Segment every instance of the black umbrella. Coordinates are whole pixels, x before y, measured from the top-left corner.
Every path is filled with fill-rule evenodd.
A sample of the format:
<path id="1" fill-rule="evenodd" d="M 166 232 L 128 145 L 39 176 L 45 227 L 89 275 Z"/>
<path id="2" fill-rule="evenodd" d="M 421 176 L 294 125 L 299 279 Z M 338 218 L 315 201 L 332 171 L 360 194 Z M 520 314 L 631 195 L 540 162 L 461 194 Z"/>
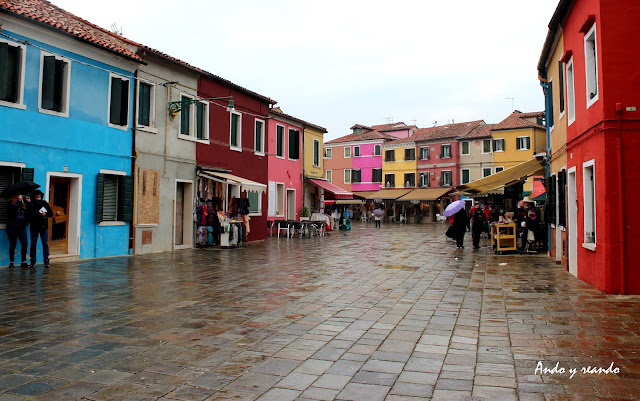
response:
<path id="1" fill-rule="evenodd" d="M 0 193 L 0 198 L 7 198 L 16 195 L 32 193 L 36 189 L 40 187 L 40 185 L 33 182 L 23 181 L 9 186 L 5 190 Z"/>

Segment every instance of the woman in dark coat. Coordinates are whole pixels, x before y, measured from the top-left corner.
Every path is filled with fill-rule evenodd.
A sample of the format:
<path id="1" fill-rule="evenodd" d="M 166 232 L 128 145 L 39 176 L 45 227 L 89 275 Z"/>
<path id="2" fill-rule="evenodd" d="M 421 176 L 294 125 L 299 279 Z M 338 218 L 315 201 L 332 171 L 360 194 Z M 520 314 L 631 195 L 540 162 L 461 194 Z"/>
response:
<path id="1" fill-rule="evenodd" d="M 465 232 L 470 230 L 470 223 L 469 218 L 465 209 L 464 208 L 454 214 L 453 225 L 455 231 L 457 247 L 460 248 L 464 248 L 464 240 Z"/>
<path id="2" fill-rule="evenodd" d="M 22 195 L 18 196 L 11 196 L 7 202 L 7 213 L 8 217 L 6 227 L 6 233 L 9 239 L 9 255 L 10 261 L 9 268 L 14 268 L 14 259 L 17 242 L 19 239 L 21 247 L 21 267 L 27 267 L 26 259 L 27 249 L 27 239 L 26 228 L 28 224 L 26 213 L 26 206 L 22 199 Z"/>

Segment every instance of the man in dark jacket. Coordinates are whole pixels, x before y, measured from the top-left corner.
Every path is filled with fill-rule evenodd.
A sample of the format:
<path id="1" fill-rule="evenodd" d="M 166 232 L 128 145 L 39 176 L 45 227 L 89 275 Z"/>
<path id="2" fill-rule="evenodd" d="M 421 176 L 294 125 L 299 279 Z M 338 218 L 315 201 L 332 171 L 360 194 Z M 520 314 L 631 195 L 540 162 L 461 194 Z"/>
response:
<path id="1" fill-rule="evenodd" d="M 480 204 L 476 202 L 476 206 L 473 213 L 471 217 L 473 225 L 472 231 L 473 245 L 474 249 L 479 249 L 479 244 L 481 233 L 485 230 L 486 216 L 484 212 L 485 211 L 480 208 Z"/>
<path id="2" fill-rule="evenodd" d="M 48 227 L 48 218 L 53 217 L 53 212 L 48 202 L 43 199 L 43 193 L 37 189 L 34 194 L 34 200 L 27 203 L 27 208 L 30 227 L 30 236 L 31 240 L 30 253 L 30 267 L 36 267 L 36 256 L 38 236 L 40 236 L 43 250 L 43 257 L 45 268 L 49 267 Z"/>
<path id="3" fill-rule="evenodd" d="M 9 239 L 9 255 L 10 261 L 9 268 L 14 268 L 14 259 L 17 242 L 19 239 L 21 247 L 21 267 L 28 267 L 26 262 L 27 244 L 27 238 L 26 229 L 28 222 L 26 215 L 26 206 L 22 199 L 22 196 L 15 195 L 10 197 L 7 203 L 7 213 L 8 217 L 6 227 L 6 233 Z"/>
<path id="4" fill-rule="evenodd" d="M 453 225 L 455 231 L 457 247 L 460 248 L 464 248 L 463 244 L 464 240 L 465 232 L 470 229 L 470 225 L 469 218 L 465 209 L 463 207 L 461 210 L 454 214 Z"/>

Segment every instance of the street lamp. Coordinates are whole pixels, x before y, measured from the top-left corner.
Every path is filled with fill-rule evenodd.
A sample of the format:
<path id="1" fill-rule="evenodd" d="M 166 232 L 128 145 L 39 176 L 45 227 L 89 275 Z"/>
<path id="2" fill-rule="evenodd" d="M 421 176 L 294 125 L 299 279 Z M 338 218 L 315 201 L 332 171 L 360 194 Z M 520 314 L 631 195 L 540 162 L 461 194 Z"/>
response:
<path id="1" fill-rule="evenodd" d="M 233 96 L 226 96 L 224 97 L 217 97 L 202 99 L 183 99 L 179 101 L 173 101 L 168 103 L 168 108 L 171 118 L 175 117 L 183 108 L 195 103 L 205 100 L 206 101 L 216 100 L 229 99 L 228 105 L 226 110 L 229 112 L 235 111 Z"/>

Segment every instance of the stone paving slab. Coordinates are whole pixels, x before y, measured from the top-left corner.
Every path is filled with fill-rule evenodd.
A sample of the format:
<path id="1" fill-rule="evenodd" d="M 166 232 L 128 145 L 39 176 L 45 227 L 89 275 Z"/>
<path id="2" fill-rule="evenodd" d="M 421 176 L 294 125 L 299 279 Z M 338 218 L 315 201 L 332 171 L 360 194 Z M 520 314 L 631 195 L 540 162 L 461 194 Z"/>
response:
<path id="1" fill-rule="evenodd" d="M 271 239 L 239 249 L 222 251 L 190 250 L 162 254 L 83 261 L 53 266 L 50 270 L 0 269 L 0 400 L 91 400 L 95 401 L 190 400 L 521 400 L 640 400 L 640 297 L 605 295 L 575 278 L 544 255 L 495 255 L 487 248 L 458 250 L 444 235 L 446 227 L 439 225 L 387 225 L 375 230 L 372 224 L 355 223 L 352 231 L 313 239 Z M 617 373 L 597 372 L 598 368 L 620 369 Z"/>

